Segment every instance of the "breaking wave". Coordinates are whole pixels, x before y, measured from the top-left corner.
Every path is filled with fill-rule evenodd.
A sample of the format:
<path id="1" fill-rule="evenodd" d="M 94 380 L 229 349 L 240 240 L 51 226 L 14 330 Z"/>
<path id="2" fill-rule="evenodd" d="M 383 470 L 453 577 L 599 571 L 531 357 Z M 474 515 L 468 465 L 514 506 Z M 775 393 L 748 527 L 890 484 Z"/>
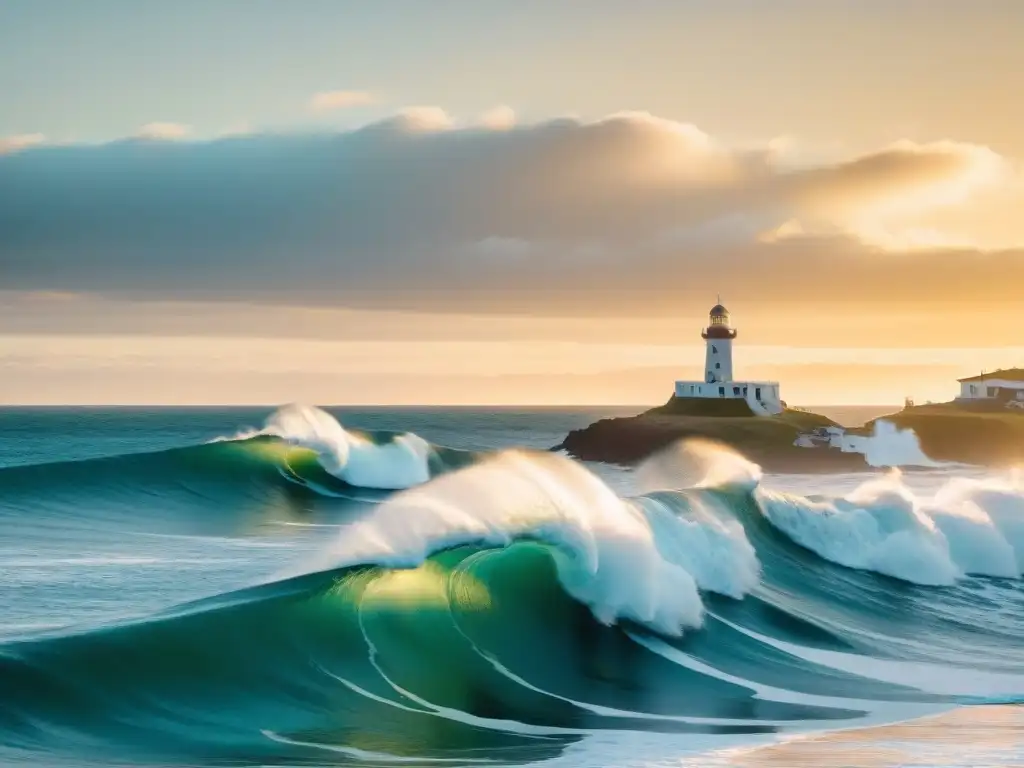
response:
<path id="1" fill-rule="evenodd" d="M 194 536 L 244 529 L 257 508 L 262 522 L 325 526 L 316 551 L 293 568 L 255 584 L 98 627 L 59 627 L 0 643 L 0 762 L 44 752 L 142 764 L 276 764 L 413 762 L 535 762 L 612 731 L 656 732 L 691 746 L 900 719 L 991 697 L 1024 700 L 1024 663 L 1017 649 L 1024 632 L 1024 486 L 1019 477 L 951 480 L 933 495 L 914 495 L 898 472 L 869 480 L 845 495 L 781 493 L 743 456 L 703 441 L 681 444 L 637 468 L 633 494 L 617 493 L 587 467 L 563 456 L 514 450 L 482 455 L 440 448 L 412 434 L 373 434 L 347 430 L 322 410 L 293 406 L 277 411 L 262 428 L 210 444 L 166 452 L 0 470 L 0 516 L 30 515 L 35 525 L 84 519 L 93 530 L 174 530 Z"/>
<path id="2" fill-rule="evenodd" d="M 383 501 L 369 517 L 352 524 L 326 554 L 330 566 L 370 563 L 392 567 L 414 567 L 436 551 L 468 544 L 502 548 L 525 538 L 549 546 L 561 585 L 573 598 L 590 607 L 596 618 L 607 625 L 626 618 L 671 636 L 701 625 L 703 613 L 700 591 L 712 591 L 739 599 L 757 585 L 759 565 L 740 523 L 731 517 L 714 495 L 664 498 L 656 494 L 624 499 L 579 464 L 562 456 L 505 452 L 464 471 L 445 475 L 427 485 Z"/>
<path id="3" fill-rule="evenodd" d="M 444 468 L 443 461 L 436 448 L 419 436 L 411 433 L 366 433 L 346 429 L 332 416 L 320 408 L 298 404 L 291 404 L 280 408 L 270 415 L 261 429 L 244 431 L 230 439 L 241 440 L 262 436 L 277 437 L 287 442 L 313 451 L 322 467 L 332 475 L 352 486 L 366 488 L 391 490 L 408 488 L 425 482 L 439 469 Z"/>
<path id="4" fill-rule="evenodd" d="M 875 571 L 899 579 L 925 585 L 950 585 L 970 574 L 1019 579 L 1024 569 L 1024 486 L 1018 478 L 974 480 L 952 479 L 932 498 L 920 499 L 901 482 L 901 475 L 896 471 L 882 478 L 869 480 L 844 497 L 802 496 L 766 491 L 758 492 L 759 506 L 769 521 L 792 540 L 828 560 L 852 568 Z"/>

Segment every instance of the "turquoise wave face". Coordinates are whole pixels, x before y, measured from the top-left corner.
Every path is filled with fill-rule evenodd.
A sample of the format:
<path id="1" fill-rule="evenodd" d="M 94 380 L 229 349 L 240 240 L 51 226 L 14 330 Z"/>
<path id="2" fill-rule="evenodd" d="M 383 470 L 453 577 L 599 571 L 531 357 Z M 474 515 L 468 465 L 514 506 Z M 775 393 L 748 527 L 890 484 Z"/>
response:
<path id="1" fill-rule="evenodd" d="M 309 522 L 346 505 L 373 504 L 392 494 L 393 490 L 354 486 L 325 469 L 320 453 L 267 435 L 238 440 L 228 440 L 178 449 L 81 461 L 0 468 L 0 518 L 27 529 L 28 535 L 38 528 L 32 522 L 66 524 L 71 528 L 102 526 L 121 529 L 190 534 L 246 534 L 286 522 Z M 473 464 L 479 454 L 432 445 L 426 460 L 430 477 Z M 386 445 L 394 436 L 390 433 L 352 433 L 374 444 Z"/>
<path id="2" fill-rule="evenodd" d="M 845 612 L 842 620 L 813 621 L 823 589 L 787 591 L 795 611 L 767 599 L 784 591 L 783 579 L 746 600 L 711 599 L 712 614 L 703 629 L 676 639 L 658 636 L 635 624 L 604 625 L 560 586 L 556 563 L 561 554 L 546 544 L 526 540 L 501 549 L 468 546 L 437 553 L 414 569 L 362 566 L 311 574 L 186 605 L 144 621 L 5 646 L 0 661 L 5 687 L 0 717 L 0 742 L 18 750 L 64 749 L 99 760 L 126 754 L 158 762 L 189 759 L 259 761 L 320 759 L 323 755 L 466 759 L 480 750 L 513 762 L 549 757 L 590 733 L 603 730 L 725 735 L 773 733 L 811 721 L 835 726 L 858 722 L 879 705 L 940 705 L 952 699 L 817 664 L 759 638 L 855 657 L 880 650 L 858 640 L 850 627 L 865 624 L 863 610 Z M 805 573 L 835 571 L 792 550 L 779 556 L 768 572 L 787 572 L 782 558 L 806 557 Z M 891 581 L 862 573 L 858 589 L 893 589 Z M 931 615 L 930 637 L 951 640 L 955 632 Z M 927 603 L 916 603 L 923 618 Z"/>
<path id="3" fill-rule="evenodd" d="M 825 559 L 808 533 L 798 544 L 791 520 L 828 532 L 845 523 L 846 500 L 787 498 L 795 512 L 780 522 L 765 505 L 782 502 L 730 470 L 719 483 L 621 497 L 577 464 L 556 456 L 475 454 L 430 446 L 422 454 L 431 481 L 407 491 L 353 486 L 339 457 L 285 438 L 263 435 L 156 453 L 0 470 L 0 521 L 24 551 L 43 551 L 54 536 L 82 549 L 165 554 L 159 601 L 136 600 L 148 583 L 119 582 L 114 590 L 133 610 L 104 605 L 101 620 L 73 623 L 75 604 L 111 598 L 109 585 L 59 582 L 65 604 L 46 591 L 48 568 L 72 568 L 81 556 L 68 548 L 60 563 L 21 569 L 15 600 L 68 606 L 51 627 L 5 630 L 0 647 L 0 762 L 43 759 L 63 764 L 244 765 L 374 764 L 401 761 L 528 763 L 556 757 L 604 734 L 634 733 L 686 745 L 739 743 L 789 733 L 899 719 L 963 704 L 1019 700 L 1024 692 L 1024 596 L 1019 579 L 963 576 L 947 586 L 925 585 Z M 280 546 L 303 561 L 290 575 L 268 578 L 259 554 Z M 370 457 L 398 435 L 346 432 Z M 867 496 L 857 502 L 873 520 L 902 520 L 900 510 L 882 515 Z M 918 529 L 875 526 L 871 535 L 915 533 Z M 934 541 L 928 527 L 905 545 Z M 381 478 L 378 468 L 362 467 L 362 477 Z"/>
<path id="4" fill-rule="evenodd" d="M 561 588 L 554 563 L 559 554 L 541 543 L 524 542 L 502 549 L 463 547 L 436 554 L 413 570 L 359 567 L 304 576 L 199 602 L 141 622 L 37 641 L 8 644 L 3 651 L 3 742 L 22 749 L 42 749 L 58 740 L 67 748 L 100 758 L 129 746 L 155 761 L 190 755 L 268 760 L 342 747 L 408 757 L 459 756 L 475 749 L 499 750 L 510 759 L 537 759 L 596 729 L 659 731 L 669 733 L 765 733 L 804 720 L 844 721 L 864 714 L 850 707 L 789 703 L 756 698 L 752 688 L 679 666 L 631 639 L 640 626 L 605 626 Z M 791 660 L 788 669 L 771 671 L 781 656 L 721 624 L 707 629 L 709 658 L 727 637 L 735 652 L 750 655 L 750 673 L 763 666 L 762 678 L 785 673 L 789 690 L 816 689 L 819 669 Z M 845 694 L 918 699 L 912 692 L 847 678 Z M 794 618 L 792 636 L 799 637 L 804 623 Z M 672 645 L 692 653 L 690 638 Z"/>

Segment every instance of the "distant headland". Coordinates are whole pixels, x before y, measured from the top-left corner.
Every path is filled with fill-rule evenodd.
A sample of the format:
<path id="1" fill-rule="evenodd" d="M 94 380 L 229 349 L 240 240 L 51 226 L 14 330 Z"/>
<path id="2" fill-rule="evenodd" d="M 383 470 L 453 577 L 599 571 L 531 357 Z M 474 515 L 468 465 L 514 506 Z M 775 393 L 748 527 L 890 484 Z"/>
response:
<path id="1" fill-rule="evenodd" d="M 1003 467 L 1024 461 L 1024 369 L 1007 369 L 960 380 L 961 394 L 951 402 L 917 406 L 908 402 L 903 410 L 873 420 L 859 428 L 847 429 L 826 416 L 786 406 L 778 382 L 734 380 L 732 346 L 737 334 L 721 301 L 710 310 L 708 326 L 701 333 L 706 343 L 705 378 L 701 381 L 677 381 L 669 401 L 635 416 L 604 419 L 569 433 L 557 448 L 579 459 L 627 465 L 634 464 L 672 443 L 685 438 L 711 439 L 734 448 L 769 472 L 852 472 L 887 466 L 928 467 L 949 462 Z"/>

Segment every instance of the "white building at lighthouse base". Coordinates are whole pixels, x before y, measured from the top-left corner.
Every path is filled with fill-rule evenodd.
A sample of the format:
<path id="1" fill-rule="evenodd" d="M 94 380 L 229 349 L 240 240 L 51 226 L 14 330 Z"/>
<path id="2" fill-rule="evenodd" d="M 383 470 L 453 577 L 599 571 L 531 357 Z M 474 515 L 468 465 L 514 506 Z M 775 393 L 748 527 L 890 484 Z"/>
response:
<path id="1" fill-rule="evenodd" d="M 779 392 L 779 383 L 770 381 L 744 381 L 708 382 L 679 380 L 675 382 L 675 398 L 744 399 L 756 415 L 773 415 L 781 413 L 784 409 Z"/>

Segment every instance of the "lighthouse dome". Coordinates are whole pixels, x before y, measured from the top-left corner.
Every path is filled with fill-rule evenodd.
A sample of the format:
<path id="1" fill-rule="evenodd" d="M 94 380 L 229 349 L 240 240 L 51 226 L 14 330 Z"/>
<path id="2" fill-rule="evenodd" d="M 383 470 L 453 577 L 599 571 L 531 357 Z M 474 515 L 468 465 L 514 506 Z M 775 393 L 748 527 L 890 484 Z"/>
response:
<path id="1" fill-rule="evenodd" d="M 736 335 L 736 331 L 731 328 L 729 311 L 721 303 L 717 303 L 709 312 L 709 322 L 708 326 L 702 333 L 703 338 L 708 339 L 733 339 Z"/>

